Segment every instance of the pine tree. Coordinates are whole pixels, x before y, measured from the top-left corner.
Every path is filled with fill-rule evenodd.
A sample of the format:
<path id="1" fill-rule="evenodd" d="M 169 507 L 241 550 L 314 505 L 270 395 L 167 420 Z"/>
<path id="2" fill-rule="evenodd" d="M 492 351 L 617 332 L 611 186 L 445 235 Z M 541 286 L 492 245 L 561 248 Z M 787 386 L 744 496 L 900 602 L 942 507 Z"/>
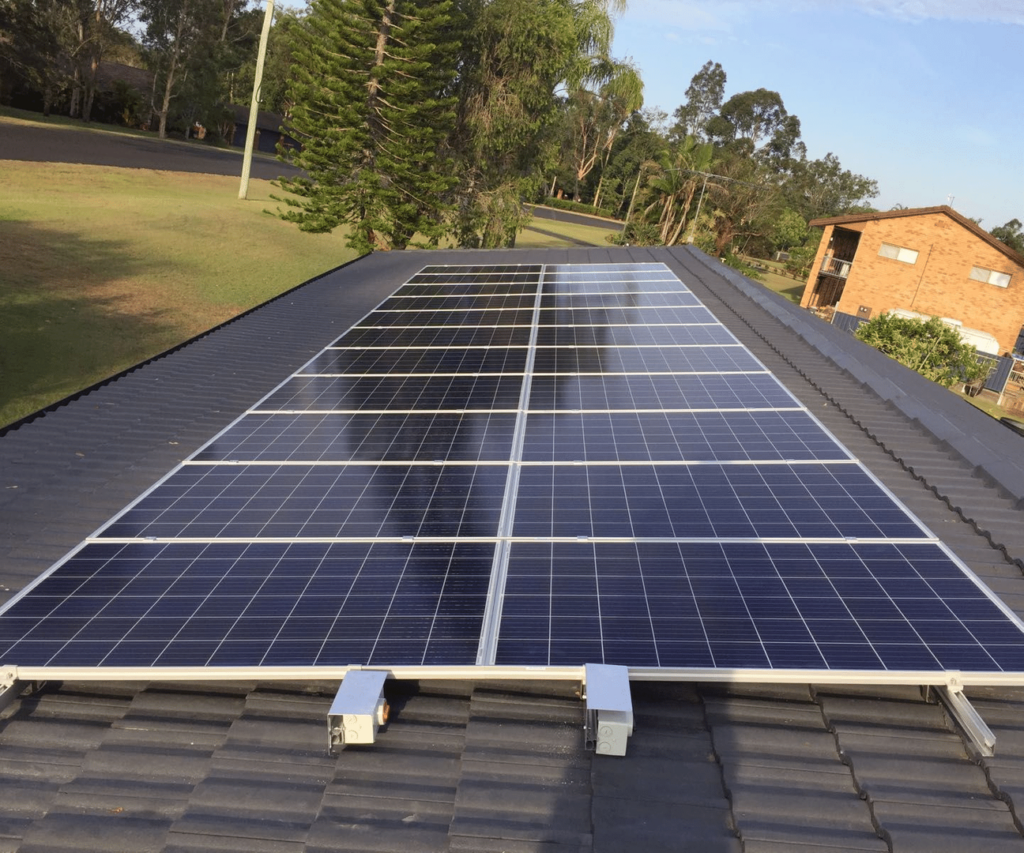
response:
<path id="1" fill-rule="evenodd" d="M 345 223 L 352 228 L 348 244 L 360 251 L 405 248 L 417 233 L 434 242 L 444 233 L 445 195 L 456 182 L 442 148 L 454 121 L 454 98 L 450 95 L 458 49 L 451 3 L 426 0 L 315 0 L 295 49 L 290 97 L 295 102 L 288 130 L 303 144 L 289 159 L 305 170 L 307 177 L 283 180 L 278 184 L 295 197 L 274 198 L 289 205 L 280 215 L 306 231 L 325 232 Z"/>

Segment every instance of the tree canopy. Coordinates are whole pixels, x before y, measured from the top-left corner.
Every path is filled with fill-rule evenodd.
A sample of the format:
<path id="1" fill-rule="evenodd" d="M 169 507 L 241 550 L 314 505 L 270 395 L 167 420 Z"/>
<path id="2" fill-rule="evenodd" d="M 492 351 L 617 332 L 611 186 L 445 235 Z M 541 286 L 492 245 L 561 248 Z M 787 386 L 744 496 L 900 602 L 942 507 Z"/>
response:
<path id="1" fill-rule="evenodd" d="M 1014 218 L 1003 225 L 993 228 L 990 233 L 999 240 L 1020 254 L 1024 254 L 1024 231 L 1022 231 L 1022 224 L 1020 220 Z"/>
<path id="2" fill-rule="evenodd" d="M 434 241 L 443 234 L 444 196 L 455 182 L 443 145 L 455 123 L 455 98 L 449 93 L 456 73 L 448 60 L 459 48 L 453 34 L 459 29 L 451 3 L 425 0 L 314 0 L 312 11 L 299 33 L 291 94 L 294 104 L 290 127 L 303 145 L 289 156 L 307 175 L 280 182 L 282 188 L 295 195 L 277 198 L 288 206 L 282 215 L 307 231 L 322 232 L 347 223 L 350 227 L 350 245 L 359 250 L 405 248 L 417 234 Z"/>

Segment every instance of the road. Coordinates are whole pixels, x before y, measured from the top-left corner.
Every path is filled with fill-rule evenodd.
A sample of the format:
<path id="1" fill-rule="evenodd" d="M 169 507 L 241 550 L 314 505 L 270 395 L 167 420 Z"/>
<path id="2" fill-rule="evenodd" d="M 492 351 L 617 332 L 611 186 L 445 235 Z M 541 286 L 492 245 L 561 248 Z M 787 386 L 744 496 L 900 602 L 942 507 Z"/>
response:
<path id="1" fill-rule="evenodd" d="M 24 124 L 0 118 L 0 160 L 17 160 L 39 162 L 57 162 L 224 175 L 241 177 L 242 153 L 235 149 L 218 149 L 200 144 L 120 134 L 91 129 L 66 128 L 57 126 Z M 298 174 L 301 170 L 258 154 L 253 160 L 251 174 L 253 178 L 272 180 L 282 176 Z"/>
<path id="2" fill-rule="evenodd" d="M 536 218 L 607 228 L 614 231 L 622 231 L 624 227 L 623 223 L 597 217 L 551 208 L 530 206 L 531 211 Z"/>
<path id="3" fill-rule="evenodd" d="M 219 149 L 195 143 L 136 136 L 88 128 L 68 128 L 52 125 L 25 124 L 0 118 L 0 160 L 76 163 L 126 168 L 134 168 L 237 176 L 241 176 L 242 154 L 236 149 Z M 532 208 L 536 218 L 603 227 L 619 232 L 623 227 L 621 223 L 566 211 L 547 208 Z M 253 178 L 272 180 L 279 177 L 300 174 L 300 169 L 258 154 L 253 160 L 251 174 Z"/>

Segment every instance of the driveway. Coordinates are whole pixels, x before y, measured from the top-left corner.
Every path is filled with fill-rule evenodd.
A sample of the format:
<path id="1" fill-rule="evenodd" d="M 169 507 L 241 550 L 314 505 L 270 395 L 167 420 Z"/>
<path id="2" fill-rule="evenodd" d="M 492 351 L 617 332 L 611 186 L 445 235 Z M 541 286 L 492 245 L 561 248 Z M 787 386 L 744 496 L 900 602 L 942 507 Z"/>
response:
<path id="1" fill-rule="evenodd" d="M 135 136 L 86 128 L 80 129 L 55 126 L 27 124 L 0 118 L 0 160 L 78 163 L 93 165 L 241 176 L 242 152 L 235 149 L 218 149 L 200 144 Z M 251 177 L 270 180 L 300 173 L 299 169 L 260 154 L 253 157 Z"/>

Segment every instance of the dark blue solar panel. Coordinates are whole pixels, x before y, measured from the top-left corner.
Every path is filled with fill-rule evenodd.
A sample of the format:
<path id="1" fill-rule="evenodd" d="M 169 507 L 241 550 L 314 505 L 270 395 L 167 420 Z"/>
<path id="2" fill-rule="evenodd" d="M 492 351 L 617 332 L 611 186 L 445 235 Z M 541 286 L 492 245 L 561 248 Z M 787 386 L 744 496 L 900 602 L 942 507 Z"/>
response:
<path id="1" fill-rule="evenodd" d="M 387 299 L 378 306 L 378 310 L 443 310 L 466 309 L 516 309 L 533 308 L 537 298 L 534 293 L 522 294 L 507 294 L 484 297 L 460 292 L 456 295 L 425 296 L 416 291 L 405 291 Z"/>
<path id="2" fill-rule="evenodd" d="M 702 372 L 706 373 L 727 372 L 757 372 L 765 369 L 747 349 L 738 345 L 720 346 L 664 346 L 658 347 L 608 346 L 583 348 L 565 347 L 542 347 L 535 350 L 534 373 L 615 373 Z"/>
<path id="3" fill-rule="evenodd" d="M 496 536 L 508 465 L 262 465 L 215 465 L 195 464 L 184 466 L 105 529 L 102 538 L 187 538 L 202 539 L 241 538 L 368 538 L 422 536 L 455 538 Z"/>
<path id="4" fill-rule="evenodd" d="M 520 475 L 514 535 L 520 537 L 733 538 L 923 538 L 927 535 L 857 464 L 820 464 L 806 465 L 739 465 L 525 466 Z"/>
<path id="5" fill-rule="evenodd" d="M 637 290 L 607 293 L 545 293 L 541 298 L 541 310 L 579 307 L 591 309 L 637 307 L 645 308 L 662 306 L 679 307 L 704 307 L 692 292 L 674 289 L 637 291 Z"/>
<path id="6" fill-rule="evenodd" d="M 540 325 L 587 325 L 628 324 L 651 325 L 682 324 L 714 324 L 718 322 L 704 306 L 682 307 L 606 307 L 600 308 L 567 305 L 541 312 Z"/>
<path id="7" fill-rule="evenodd" d="M 521 394 L 522 376 L 491 376 L 460 374 L 451 376 L 363 377 L 300 376 L 290 380 L 260 404 L 260 411 L 291 410 L 383 411 L 430 410 L 484 410 L 517 408 Z"/>
<path id="8" fill-rule="evenodd" d="M 536 410 L 567 410 L 594 409 L 609 410 L 678 409 L 729 409 L 793 407 L 795 403 L 788 391 L 769 373 L 740 375 L 662 375 L 534 376 L 531 387 L 530 408 Z"/>
<path id="9" fill-rule="evenodd" d="M 0 620 L 0 662 L 14 661 L 23 666 L 331 666 L 387 664 L 474 663 L 495 545 L 486 543 L 154 544 L 89 545 L 55 571 L 30 596 L 14 604 Z"/>
<path id="10" fill-rule="evenodd" d="M 938 545 L 707 543 L 513 543 L 496 661 L 552 665 L 576 665 L 589 662 L 652 667 L 814 669 L 927 670 L 963 668 L 989 672 L 1019 669 L 1022 658 L 1021 632 L 979 586 L 968 579 Z M 936 588 L 946 580 L 957 583 L 955 591 Z M 900 574 L 903 580 L 896 584 L 885 572 Z"/>
<path id="11" fill-rule="evenodd" d="M 544 325 L 540 327 L 536 344 L 541 347 L 562 346 L 575 347 L 678 345 L 699 345 L 734 344 L 736 340 L 726 328 L 720 324 L 646 327 L 638 325 L 588 327 Z"/>
<path id="12" fill-rule="evenodd" d="M 135 504 L 0 616 L 0 662 L 26 666 L 221 666 L 470 665 L 490 643 L 481 633 L 493 567 L 509 556 L 495 662 L 517 666 L 619 663 L 637 667 L 835 670 L 1024 671 L 1024 630 L 812 417 L 662 264 L 595 266 L 428 266 L 361 322 Z"/>
<path id="13" fill-rule="evenodd" d="M 335 342 L 335 346 L 354 347 L 449 347 L 453 346 L 470 347 L 493 347 L 526 346 L 530 343 L 531 329 L 525 326 L 502 326 L 474 328 L 454 328 L 432 327 L 416 329 L 398 329 L 390 328 L 353 330 Z"/>
<path id="14" fill-rule="evenodd" d="M 431 413 L 427 414 L 367 415 L 254 414 L 240 420 L 194 457 L 197 461 L 241 461 L 336 462 L 352 460 L 379 461 L 507 461 L 510 455 L 516 418 L 513 414 L 490 413 Z"/>
<path id="15" fill-rule="evenodd" d="M 471 326 L 532 325 L 533 311 L 532 307 L 525 309 L 442 310 L 438 311 L 426 310 L 376 311 L 370 313 L 355 328 L 360 329 L 367 328 L 441 326 L 449 328 Z"/>
<path id="16" fill-rule="evenodd" d="M 314 359 L 301 373 L 307 374 L 322 373 L 343 373 L 351 375 L 370 374 L 387 375 L 445 373 L 522 373 L 525 368 L 528 352 L 526 348 L 474 348 L 431 349 L 427 348 L 386 350 L 382 349 L 330 349 Z"/>
<path id="17" fill-rule="evenodd" d="M 537 281 L 512 282 L 506 283 L 499 282 L 474 284 L 464 283 L 457 285 L 437 281 L 436 277 L 429 277 L 426 282 L 414 282 L 399 289 L 393 296 L 403 297 L 465 295 L 469 295 L 486 298 L 507 295 L 532 295 L 536 293 Z"/>
<path id="18" fill-rule="evenodd" d="M 849 459 L 849 455 L 803 410 L 758 412 L 720 412 L 610 413 L 594 414 L 566 413 L 532 413 L 528 419 L 523 458 L 526 462 L 617 461 L 625 462 L 662 461 L 760 461 Z"/>

